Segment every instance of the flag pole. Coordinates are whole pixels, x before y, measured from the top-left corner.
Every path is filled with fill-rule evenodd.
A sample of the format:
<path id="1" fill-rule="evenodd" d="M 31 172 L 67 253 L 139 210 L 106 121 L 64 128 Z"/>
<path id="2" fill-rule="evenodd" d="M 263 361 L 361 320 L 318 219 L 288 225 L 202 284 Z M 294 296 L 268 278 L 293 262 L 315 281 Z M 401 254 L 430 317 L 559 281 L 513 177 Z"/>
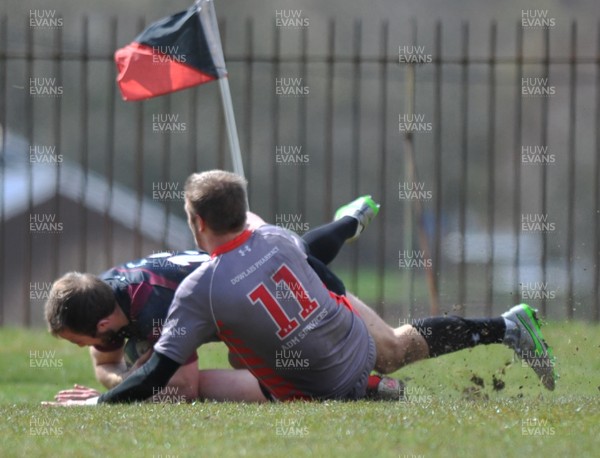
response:
<path id="1" fill-rule="evenodd" d="M 224 59 L 216 15 L 213 0 L 196 0 L 195 4 L 198 9 L 199 16 L 207 37 L 207 41 L 219 73 L 219 86 L 225 119 L 232 164 L 234 173 L 239 175 L 245 177 L 242 158 L 235 119 L 229 84 Z"/>
<path id="2" fill-rule="evenodd" d="M 231 156 L 234 173 L 244 177 L 244 173 L 243 164 L 237 131 L 232 102 L 228 79 L 227 77 L 219 78 L 219 85 L 224 112 Z"/>

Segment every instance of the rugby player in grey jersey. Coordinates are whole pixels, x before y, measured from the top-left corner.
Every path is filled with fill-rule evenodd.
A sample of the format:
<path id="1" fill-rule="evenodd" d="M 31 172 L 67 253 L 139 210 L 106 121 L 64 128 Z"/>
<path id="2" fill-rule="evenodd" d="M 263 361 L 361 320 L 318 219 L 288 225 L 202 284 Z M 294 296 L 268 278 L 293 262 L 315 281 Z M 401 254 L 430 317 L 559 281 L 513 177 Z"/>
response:
<path id="1" fill-rule="evenodd" d="M 88 399 L 82 403 L 127 402 L 144 400 L 165 385 L 178 368 L 202 344 L 217 339 L 224 341 L 235 356 L 259 381 L 268 396 L 279 400 L 302 399 L 357 399 L 366 395 L 370 372 L 376 365 L 387 364 L 391 370 L 409 362 L 483 344 L 504 343 L 512 348 L 531 365 L 548 389 L 554 389 L 554 374 L 550 350 L 543 340 L 535 314 L 524 304 L 514 307 L 500 317 L 476 320 L 457 317 L 436 317 L 423 320 L 416 326 L 407 325 L 392 331 L 390 337 L 400 342 L 389 355 L 377 354 L 380 344 L 368 334 L 369 316 L 358 308 L 353 308 L 349 300 L 329 292 L 306 262 L 302 262 L 303 245 L 290 234 L 274 226 L 263 226 L 253 231 L 246 228 L 245 180 L 223 170 L 190 175 L 185 186 L 186 208 L 189 224 L 199 247 L 211 254 L 211 258 L 183 281 L 177 291 L 160 338 L 150 359 L 121 384 L 96 398 Z M 292 370 L 278 364 L 278 354 L 291 348 L 307 362 L 307 370 Z M 295 293 L 283 301 L 277 297 L 278 284 Z M 174 331 L 184 323 L 187 331 L 184 336 Z"/>

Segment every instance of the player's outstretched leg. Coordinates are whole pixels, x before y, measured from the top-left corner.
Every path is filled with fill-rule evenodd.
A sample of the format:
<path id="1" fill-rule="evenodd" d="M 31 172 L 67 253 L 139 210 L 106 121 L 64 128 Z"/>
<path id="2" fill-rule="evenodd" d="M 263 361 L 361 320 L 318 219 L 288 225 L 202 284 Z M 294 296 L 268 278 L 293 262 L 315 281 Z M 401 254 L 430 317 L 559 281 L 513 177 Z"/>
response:
<path id="1" fill-rule="evenodd" d="M 506 321 L 507 328 L 504 343 L 514 350 L 517 356 L 525 361 L 534 371 L 547 389 L 554 390 L 556 377 L 554 371 L 554 367 L 555 359 L 550 348 L 544 340 L 536 314 L 537 311 L 526 304 L 520 304 L 501 315 Z"/>
<path id="2" fill-rule="evenodd" d="M 539 325 L 533 309 L 524 304 L 514 307 L 500 317 L 477 319 L 468 319 L 456 316 L 448 316 L 425 318 L 412 325 L 405 325 L 395 329 L 386 324 L 372 309 L 352 295 L 348 295 L 352 305 L 364 321 L 376 345 L 377 355 L 375 370 L 382 373 L 391 373 L 408 364 L 426 358 L 439 356 L 479 345 L 503 343 L 516 351 L 518 356 L 527 362 L 540 378 L 544 386 L 550 390 L 554 389 L 555 376 L 553 368 L 554 362 L 551 351 L 542 336 Z"/>
<path id="3" fill-rule="evenodd" d="M 380 205 L 375 202 L 370 195 L 366 195 L 360 197 L 349 203 L 339 208 L 336 212 L 334 217 L 334 221 L 338 221 L 349 217 L 355 219 L 358 223 L 355 232 L 347 241 L 351 241 L 356 240 L 366 227 L 379 212 Z"/>
<path id="4" fill-rule="evenodd" d="M 355 240 L 364 230 L 369 223 L 377 214 L 379 210 L 379 205 L 369 196 L 363 196 L 341 207 L 337 211 L 333 222 L 318 227 L 307 232 L 302 238 L 307 244 L 309 249 L 309 253 L 327 265 L 335 258 L 343 246 L 345 242 Z"/>
<path id="5" fill-rule="evenodd" d="M 544 340 L 534 310 L 526 304 L 521 304 L 512 308 L 501 316 L 487 319 L 467 319 L 453 316 L 428 318 L 424 319 L 415 327 L 419 333 L 422 333 L 429 347 L 429 356 L 433 357 L 482 344 L 503 343 L 515 351 L 518 357 L 523 358 L 539 377 L 545 388 L 553 390 L 555 386 L 554 360 L 551 350 Z"/>

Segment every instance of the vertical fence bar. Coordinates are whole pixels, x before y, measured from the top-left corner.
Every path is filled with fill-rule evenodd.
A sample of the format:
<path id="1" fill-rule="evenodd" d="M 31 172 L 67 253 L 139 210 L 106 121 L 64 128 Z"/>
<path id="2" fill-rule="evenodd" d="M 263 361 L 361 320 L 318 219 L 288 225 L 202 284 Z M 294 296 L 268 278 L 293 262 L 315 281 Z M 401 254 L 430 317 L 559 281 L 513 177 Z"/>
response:
<path id="1" fill-rule="evenodd" d="M 406 108 L 404 115 L 409 116 L 413 115 L 416 101 L 415 74 L 415 65 L 411 63 L 406 66 L 407 70 L 405 76 L 406 80 L 405 103 Z M 414 225 L 414 210 L 412 204 L 409 200 L 405 200 L 403 216 L 404 218 L 404 248 L 412 250 L 415 248 Z M 414 179 L 415 167 L 412 156 L 412 148 L 414 140 L 414 134 L 410 131 L 405 133 L 405 146 L 404 150 L 405 164 L 405 183 L 411 183 Z M 415 269 L 407 269 L 407 273 L 406 277 L 408 281 L 409 317 L 415 317 Z M 417 46 L 418 36 L 417 23 L 414 17 L 411 22 L 411 38 L 413 49 Z"/>
<path id="2" fill-rule="evenodd" d="M 549 103 L 547 97 L 543 97 L 542 102 L 541 121 L 542 123 L 541 128 L 542 146 L 548 146 L 548 107 Z M 542 210 L 542 214 L 544 218 L 548 216 L 548 176 L 546 167 L 542 167 L 541 174 Z M 542 232 L 542 250 L 541 257 L 542 279 L 542 284 L 546 286 L 547 278 L 548 240 L 548 235 L 546 231 Z M 549 74 L 550 52 L 550 39 L 549 28 L 544 29 L 544 59 L 543 70 L 544 78 L 548 81 Z M 542 297 L 541 308 L 543 315 L 547 315 L 547 301 L 545 297 Z M 572 263 L 568 262 L 569 266 Z"/>
<path id="3" fill-rule="evenodd" d="M 571 34 L 569 72 L 569 127 L 568 150 L 569 156 L 568 175 L 568 215 L 567 222 L 568 226 L 567 265 L 568 286 L 567 287 L 567 319 L 571 321 L 574 317 L 575 302 L 574 293 L 574 277 L 573 266 L 575 259 L 574 247 L 575 245 L 575 208 L 576 202 L 575 198 L 576 176 L 575 164 L 576 162 L 576 127 L 577 65 L 577 24 L 573 20 L 571 30 Z"/>
<path id="4" fill-rule="evenodd" d="M 350 177 L 352 198 L 357 197 L 360 189 L 360 169 L 361 115 L 360 111 L 361 105 L 361 61 L 362 27 L 361 21 L 357 19 L 354 23 L 353 32 L 352 82 L 352 136 Z M 351 252 L 351 283 L 356 294 L 360 294 L 358 283 L 358 256 L 359 245 L 355 245 Z M 381 195 L 377 198 L 381 199 Z"/>
<path id="5" fill-rule="evenodd" d="M 300 97 L 298 106 L 299 132 L 299 136 L 300 144 L 303 148 L 307 148 L 308 140 L 307 124 L 308 102 L 307 97 Z M 307 191 L 307 166 L 302 166 L 299 170 L 297 194 L 298 199 L 297 203 L 297 207 L 302 215 L 307 215 L 307 201 L 306 197 Z M 302 81 L 306 81 L 308 70 L 308 28 L 304 26 L 301 30 L 300 41 L 300 76 Z"/>
<path id="6" fill-rule="evenodd" d="M 226 148 L 226 126 L 224 118 L 224 109 L 221 105 L 219 109 L 220 113 L 218 122 L 217 135 L 217 150 L 218 154 L 217 159 L 217 169 L 224 170 L 226 169 L 226 157 L 227 155 L 225 150 Z M 215 100 L 217 100 L 217 104 L 220 104 L 221 97 L 218 93 Z"/>
<path id="7" fill-rule="evenodd" d="M 387 57 L 389 38 L 389 21 L 386 19 L 382 21 L 380 43 L 380 73 L 379 77 L 380 83 L 380 120 L 379 124 L 380 128 L 379 138 L 380 143 L 379 148 L 381 160 L 379 183 L 379 198 L 382 203 L 387 201 L 387 183 L 386 178 L 388 170 L 387 164 L 388 102 L 388 61 Z M 385 280 L 386 276 L 385 267 L 387 234 L 386 230 L 387 212 L 383 211 L 379 216 L 378 248 L 377 251 L 377 282 L 376 289 L 377 293 L 375 309 L 383 319 L 386 311 L 384 307 L 385 289 Z"/>
<path id="8" fill-rule="evenodd" d="M 254 23 L 252 18 L 246 18 L 246 56 L 245 60 L 246 76 L 245 98 L 244 105 L 245 112 L 244 121 L 245 147 L 244 155 L 246 158 L 245 170 L 247 170 L 249 180 L 253 181 L 253 163 L 252 159 L 253 129 L 253 95 L 254 73 Z M 249 186 L 248 193 L 249 204 L 252 205 L 253 199 L 253 186 Z"/>
<path id="9" fill-rule="evenodd" d="M 595 84 L 596 94 L 595 121 L 596 121 L 595 136 L 595 145 L 596 149 L 595 160 L 594 189 L 594 200 L 595 204 L 594 223 L 594 242 L 594 293 L 593 302 L 594 306 L 593 313 L 593 319 L 597 324 L 600 320 L 600 21 L 597 25 L 596 76 L 596 80 Z"/>
<path id="10" fill-rule="evenodd" d="M 272 178 L 271 187 L 271 194 L 272 198 L 270 212 L 270 218 L 277 220 L 277 215 L 280 210 L 279 181 L 279 173 L 277 163 L 274 156 L 277 146 L 280 145 L 280 102 L 277 90 L 273 91 L 271 111 L 272 115 L 273 135 L 273 139 L 271 148 L 269 152 L 269 161 L 271 164 L 271 174 Z M 276 86 L 276 79 L 281 77 L 281 35 L 280 30 L 275 23 L 274 26 L 273 70 L 275 86 Z"/>
<path id="11" fill-rule="evenodd" d="M 189 168 L 186 175 L 198 172 L 198 160 L 197 145 L 198 133 L 197 135 L 198 127 L 198 111 L 197 107 L 198 103 L 198 88 L 196 87 L 189 88 L 188 109 L 188 115 L 190 128 L 187 134 L 187 152 Z"/>
<path id="12" fill-rule="evenodd" d="M 82 209 L 80 215 L 80 242 L 79 265 L 80 271 L 85 272 L 87 269 L 87 219 L 88 215 L 86 198 L 89 167 L 89 144 L 88 121 L 89 117 L 88 90 L 89 45 L 89 24 L 87 15 L 84 15 L 82 19 L 81 63 L 81 72 L 79 85 L 81 93 L 80 99 L 80 139 L 81 169 L 83 174 L 81 200 Z"/>
<path id="13" fill-rule="evenodd" d="M 324 178 L 325 182 L 324 189 L 324 220 L 331 218 L 332 210 L 333 176 L 333 152 L 334 144 L 333 140 L 334 104 L 335 48 L 336 21 L 331 18 L 328 23 L 328 41 L 326 63 L 327 61 L 326 80 L 325 107 L 325 125 Z"/>
<path id="14" fill-rule="evenodd" d="M 492 317 L 493 309 L 494 279 L 494 262 L 495 258 L 494 247 L 495 209 L 495 149 L 496 97 L 496 49 L 497 29 L 495 21 L 491 25 L 490 32 L 489 57 L 489 90 L 488 94 L 489 100 L 488 133 L 487 132 L 488 143 L 487 147 L 488 151 L 488 199 L 487 203 L 488 211 L 487 231 L 488 229 L 489 252 L 488 261 L 486 267 L 486 274 L 488 285 L 486 293 L 485 312 L 485 316 Z"/>
<path id="15" fill-rule="evenodd" d="M 520 250 L 521 232 L 521 200 L 522 142 L 523 127 L 522 126 L 522 96 L 523 60 L 523 28 L 520 22 L 516 25 L 516 80 L 514 128 L 513 159 L 513 228 L 515 240 L 515 254 L 513 268 L 513 290 L 514 304 L 521 303 L 520 272 L 520 260 L 521 254 Z"/>
<path id="16" fill-rule="evenodd" d="M 62 68 L 63 28 L 59 27 L 55 29 L 55 49 L 53 59 L 54 73 L 57 81 L 62 83 Z M 52 122 L 54 129 L 55 148 L 59 154 L 62 150 L 62 141 L 61 133 L 62 119 L 61 115 L 62 97 L 57 97 L 53 102 L 54 112 Z M 50 262 L 51 266 L 51 278 L 53 279 L 58 277 L 59 268 L 60 240 L 59 236 L 52 237 L 52 258 Z M 54 205 L 56 209 L 57 220 L 61 221 L 61 201 L 60 194 L 62 169 L 57 162 L 57 168 L 55 176 L 55 196 Z"/>
<path id="17" fill-rule="evenodd" d="M 3 293 L 0 293 L 0 326 L 4 326 L 4 308 L 5 298 L 3 297 L 4 293 L 7 289 L 6 280 L 4 276 L 5 269 L 4 265 L 5 261 L 4 239 L 5 209 L 4 203 L 5 197 L 5 171 L 7 152 L 7 140 L 8 130 L 6 121 L 7 117 L 7 106 L 8 92 L 7 85 L 8 65 L 7 48 L 6 44 L 8 35 L 7 30 L 7 16 L 3 13 L 0 17 L 0 131 L 2 156 L 0 160 L 0 289 Z"/>
<path id="18" fill-rule="evenodd" d="M 441 230 L 442 208 L 443 201 L 442 196 L 442 90 L 442 26 L 441 21 L 437 21 L 435 31 L 435 53 L 436 57 L 435 62 L 434 91 L 434 112 L 433 125 L 435 126 L 434 135 L 434 179 L 435 183 L 434 188 L 435 201 L 434 236 L 432 253 L 433 283 L 435 292 L 439 292 L 440 279 L 442 275 L 441 260 Z M 425 223 L 422 219 L 422 214 L 420 225 Z"/>
<path id="19" fill-rule="evenodd" d="M 26 29 L 26 75 L 29 86 L 29 90 L 25 90 L 24 109 L 24 115 L 26 120 L 24 129 L 26 138 L 29 146 L 33 144 L 34 128 L 34 101 L 30 93 L 31 81 L 34 69 L 33 42 L 33 28 L 27 24 Z M 25 245 L 23 255 L 24 262 L 23 283 L 25 311 L 24 312 L 24 327 L 30 327 L 31 323 L 31 306 L 29 298 L 30 284 L 32 277 L 32 262 L 33 264 L 32 239 L 33 235 L 28 224 L 27 225 L 25 239 Z M 31 161 L 28 161 L 27 190 L 27 197 L 28 211 L 27 216 L 30 220 L 34 206 L 33 185 L 33 171 Z"/>
<path id="20" fill-rule="evenodd" d="M 171 137 L 168 131 L 161 132 L 162 138 L 162 146 L 160 154 L 162 159 L 161 174 L 161 179 L 167 189 L 169 189 L 169 179 L 171 174 L 170 159 L 170 155 Z M 171 203 L 171 199 L 165 199 L 167 200 L 160 203 L 163 208 L 165 221 L 164 222 L 163 233 L 161 239 L 161 250 L 167 250 L 168 229 Z M 172 115 L 171 110 L 171 95 L 162 96 L 163 102 L 163 107 L 167 120 Z"/>
<path id="21" fill-rule="evenodd" d="M 548 102 L 547 97 L 543 97 L 541 104 L 541 145 L 547 145 L 548 133 L 548 118 L 547 114 L 548 108 Z M 543 37 L 544 48 L 543 69 L 543 78 L 549 78 L 549 30 L 545 29 Z M 541 168 L 541 193 L 542 215 L 547 215 L 547 180 L 546 167 Z M 542 271 L 542 284 L 546 281 L 547 242 L 547 237 L 544 231 L 541 236 L 542 238 L 542 248 L 540 260 L 540 264 Z M 541 306 L 542 314 L 546 316 L 547 310 L 547 304 L 546 299 L 542 298 Z"/>
<path id="22" fill-rule="evenodd" d="M 141 232 L 142 216 L 142 207 L 144 196 L 143 188 L 144 174 L 143 168 L 144 150 L 144 111 L 145 101 L 140 101 L 135 104 L 135 125 L 136 139 L 134 148 L 135 152 L 135 187 L 137 207 L 136 217 L 134 225 L 134 257 L 142 257 L 142 236 Z M 139 31 L 144 30 L 145 21 L 143 17 L 139 17 L 137 27 Z"/>
<path id="23" fill-rule="evenodd" d="M 108 118 L 107 127 L 107 153 L 106 157 L 107 189 L 107 193 L 104 211 L 104 239 L 106 267 L 113 265 L 113 227 L 111 215 L 113 189 L 114 183 L 114 171 L 116 144 L 115 134 L 116 130 L 116 98 L 113 66 L 109 63 L 107 66 L 108 97 L 107 102 L 107 114 Z M 112 16 L 109 21 L 109 47 L 110 53 L 117 48 L 117 20 L 115 16 Z"/>
<path id="24" fill-rule="evenodd" d="M 468 160 L 469 152 L 468 148 L 469 100 L 469 23 L 462 23 L 462 37 L 461 86 L 460 111 L 462 116 L 461 123 L 461 166 L 460 171 L 459 214 L 460 250 L 460 259 L 458 281 L 458 303 L 459 309 L 457 312 L 463 317 L 466 312 L 466 241 L 466 206 L 468 195 L 468 181 L 469 177 L 468 170 Z"/>

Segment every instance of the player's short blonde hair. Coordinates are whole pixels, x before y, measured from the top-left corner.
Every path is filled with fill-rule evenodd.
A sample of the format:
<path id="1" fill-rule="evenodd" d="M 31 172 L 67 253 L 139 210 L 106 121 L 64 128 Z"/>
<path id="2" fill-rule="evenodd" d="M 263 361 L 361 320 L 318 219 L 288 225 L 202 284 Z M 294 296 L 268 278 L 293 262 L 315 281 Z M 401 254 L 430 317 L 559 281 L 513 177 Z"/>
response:
<path id="1" fill-rule="evenodd" d="M 244 178 L 236 174 L 220 170 L 212 170 L 193 174 L 186 179 L 185 188 L 186 211 L 193 216 L 197 215 L 201 217 L 212 231 L 219 235 L 242 230 L 246 222 L 247 203 L 246 190 L 247 183 Z"/>
<path id="2" fill-rule="evenodd" d="M 45 317 L 49 331 L 55 336 L 66 329 L 76 333 L 96 337 L 97 323 L 114 312 L 116 299 L 111 287 L 97 277 L 89 273 L 69 272 L 54 282 L 44 307 Z"/>

